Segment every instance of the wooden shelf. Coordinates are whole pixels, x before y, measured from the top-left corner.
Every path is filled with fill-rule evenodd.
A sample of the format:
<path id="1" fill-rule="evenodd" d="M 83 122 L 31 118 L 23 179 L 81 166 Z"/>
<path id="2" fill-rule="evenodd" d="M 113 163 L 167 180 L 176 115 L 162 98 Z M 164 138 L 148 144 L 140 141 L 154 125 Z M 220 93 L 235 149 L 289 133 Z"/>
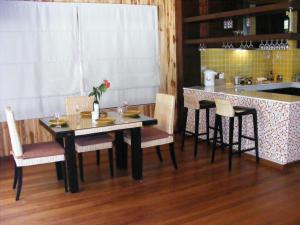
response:
<path id="1" fill-rule="evenodd" d="M 273 12 L 284 10 L 288 10 L 289 7 L 293 7 L 294 9 L 298 9 L 300 8 L 299 3 L 300 5 L 299 0 L 289 0 L 287 1 L 268 5 L 249 8 L 236 10 L 222 12 L 218 13 L 214 13 L 203 15 L 185 18 L 184 21 L 185 23 L 198 22 L 203 22 L 225 18 L 229 18 L 241 16 L 252 15 L 264 13 Z"/>
<path id="2" fill-rule="evenodd" d="M 251 41 L 255 42 L 263 40 L 279 40 L 283 39 L 292 40 L 300 40 L 300 34 L 289 33 L 285 34 L 273 34 L 253 35 L 245 36 L 225 37 L 217 37 L 209 38 L 191 39 L 185 40 L 185 44 L 215 44 L 222 43 L 238 43 L 242 42 Z"/>

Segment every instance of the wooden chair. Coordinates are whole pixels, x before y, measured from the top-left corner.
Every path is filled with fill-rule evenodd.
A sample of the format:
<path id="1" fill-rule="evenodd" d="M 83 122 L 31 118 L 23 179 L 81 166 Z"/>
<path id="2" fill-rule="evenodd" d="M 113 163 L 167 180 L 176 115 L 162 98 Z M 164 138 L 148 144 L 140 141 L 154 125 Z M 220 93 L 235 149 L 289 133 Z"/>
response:
<path id="1" fill-rule="evenodd" d="M 17 185 L 16 201 L 18 201 L 20 197 L 22 186 L 23 171 L 23 167 L 58 162 L 62 162 L 65 189 L 66 193 L 68 191 L 67 186 L 67 180 L 66 176 L 65 163 L 64 150 L 58 143 L 54 142 L 50 142 L 34 144 L 27 144 L 22 146 L 20 140 L 17 130 L 13 113 L 10 107 L 7 107 L 5 110 L 9 132 L 11 140 L 12 148 L 11 155 L 12 153 L 15 163 L 15 170 L 13 184 L 13 190 Z"/>
<path id="2" fill-rule="evenodd" d="M 110 173 L 112 177 L 114 173 L 113 164 L 113 149 L 112 151 L 113 143 L 113 139 L 110 135 L 106 134 L 96 134 L 98 135 L 82 136 L 76 137 L 75 142 L 75 149 L 78 154 L 80 174 L 80 178 L 82 182 L 84 181 L 83 160 L 83 154 L 81 153 L 96 151 L 97 165 L 100 165 L 100 150 L 108 149 Z M 66 115 L 73 115 L 78 114 L 82 111 L 93 111 L 93 97 L 81 96 L 73 96 L 71 97 L 67 97 L 65 102 L 66 110 Z"/>
<path id="3" fill-rule="evenodd" d="M 157 94 L 156 99 L 156 104 L 155 108 L 154 117 L 158 120 L 158 124 L 152 127 L 141 128 L 141 145 L 142 149 L 152 147 L 156 147 L 156 151 L 159 159 L 161 162 L 163 161 L 160 150 L 161 145 L 169 144 L 169 149 L 174 168 L 177 169 L 176 154 L 175 156 L 174 143 L 173 133 L 174 125 L 175 103 L 175 97 L 171 95 L 163 94 Z M 124 134 L 124 140 L 126 144 L 131 145 L 131 138 L 129 132 Z"/>

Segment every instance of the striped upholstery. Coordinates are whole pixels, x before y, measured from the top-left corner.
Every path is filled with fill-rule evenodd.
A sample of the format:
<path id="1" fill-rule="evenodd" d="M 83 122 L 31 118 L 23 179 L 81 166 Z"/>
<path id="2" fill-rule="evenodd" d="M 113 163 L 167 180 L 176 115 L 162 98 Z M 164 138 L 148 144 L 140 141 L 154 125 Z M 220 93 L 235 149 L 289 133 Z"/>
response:
<path id="1" fill-rule="evenodd" d="M 81 153 L 86 152 L 99 150 L 112 148 L 113 144 L 112 145 L 113 139 L 110 135 L 106 134 L 97 134 L 99 135 L 87 136 L 82 136 L 76 137 L 75 144 L 75 148 L 78 153 Z"/>

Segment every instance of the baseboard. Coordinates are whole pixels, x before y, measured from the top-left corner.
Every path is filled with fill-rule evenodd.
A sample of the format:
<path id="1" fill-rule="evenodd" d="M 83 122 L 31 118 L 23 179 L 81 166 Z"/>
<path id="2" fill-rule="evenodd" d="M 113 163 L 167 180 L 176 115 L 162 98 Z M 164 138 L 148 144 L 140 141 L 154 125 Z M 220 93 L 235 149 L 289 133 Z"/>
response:
<path id="1" fill-rule="evenodd" d="M 260 159 L 260 164 L 266 166 L 282 171 L 284 170 L 286 165 L 282 165 L 268 160 L 261 158 Z M 241 155 L 245 158 L 255 162 L 256 161 L 256 157 L 252 155 L 246 154 Z"/>
<path id="2" fill-rule="evenodd" d="M 284 171 L 293 167 L 300 166 L 300 161 L 297 161 L 290 163 L 282 165 L 265 159 L 260 158 L 260 164 L 276 169 L 282 171 Z M 243 154 L 243 158 L 244 156 L 245 158 L 255 162 L 256 161 L 256 157 L 252 155 L 247 154 Z"/>

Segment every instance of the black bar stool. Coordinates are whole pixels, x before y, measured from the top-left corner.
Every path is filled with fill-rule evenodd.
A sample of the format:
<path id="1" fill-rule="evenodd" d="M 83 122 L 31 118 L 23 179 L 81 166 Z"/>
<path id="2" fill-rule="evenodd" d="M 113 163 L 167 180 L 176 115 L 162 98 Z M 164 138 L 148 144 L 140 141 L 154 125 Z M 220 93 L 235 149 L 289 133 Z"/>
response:
<path id="1" fill-rule="evenodd" d="M 209 134 L 209 130 L 215 128 L 210 126 L 209 122 L 210 114 L 210 109 L 215 108 L 216 106 L 214 102 L 206 100 L 198 101 L 193 98 L 193 96 L 185 96 L 184 99 L 184 120 L 182 136 L 181 151 L 183 151 L 184 147 L 186 133 L 194 135 L 194 155 L 196 158 L 197 154 L 197 149 L 199 136 L 207 135 L 206 136 L 206 141 L 209 145 L 209 141 L 213 139 L 214 138 L 210 138 Z M 189 108 L 190 109 L 195 110 L 195 129 L 194 133 L 190 132 L 186 130 L 187 117 Z M 199 134 L 199 121 L 200 111 L 201 109 L 205 109 L 206 113 L 206 132 L 202 133 Z"/>
<path id="2" fill-rule="evenodd" d="M 222 124 L 222 117 L 229 117 L 229 144 L 223 144 L 222 148 L 225 146 L 229 147 L 229 161 L 228 168 L 231 172 L 232 164 L 232 155 L 237 153 L 240 157 L 242 153 L 255 150 L 256 156 L 256 162 L 259 163 L 258 137 L 257 114 L 256 108 L 251 108 L 235 106 L 233 107 L 228 100 L 223 100 L 217 99 L 215 100 L 216 106 L 216 111 L 215 128 L 213 145 L 211 162 L 214 163 L 215 154 L 217 139 L 217 130 Z M 243 116 L 247 115 L 252 115 L 253 119 L 254 137 L 249 137 L 242 134 Z M 242 151 L 241 146 L 242 138 L 254 141 L 255 145 L 255 148 L 243 149 Z M 238 119 L 238 142 L 233 144 L 234 123 L 234 119 L 236 116 Z M 233 145 L 238 145 L 238 152 L 233 152 Z"/>

